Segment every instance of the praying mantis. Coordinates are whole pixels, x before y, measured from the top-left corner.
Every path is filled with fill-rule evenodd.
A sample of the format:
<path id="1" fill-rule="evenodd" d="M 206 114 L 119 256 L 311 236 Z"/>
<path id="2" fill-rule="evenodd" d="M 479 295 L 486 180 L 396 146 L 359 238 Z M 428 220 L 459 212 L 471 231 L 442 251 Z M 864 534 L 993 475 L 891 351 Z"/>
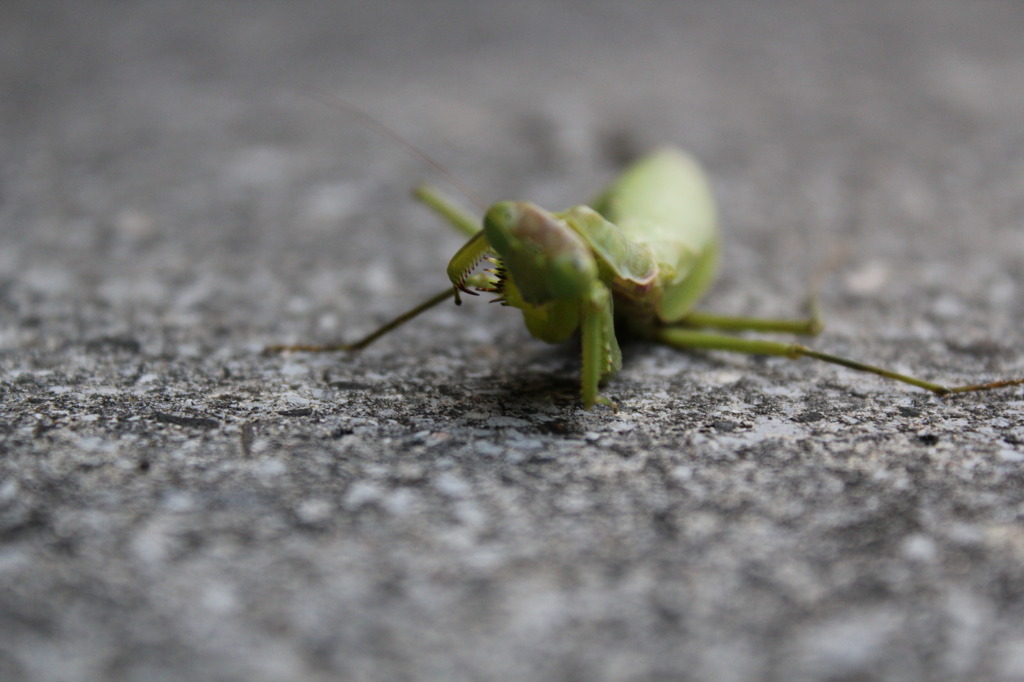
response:
<path id="1" fill-rule="evenodd" d="M 948 386 L 816 350 L 801 344 L 736 336 L 741 330 L 816 336 L 822 328 L 815 305 L 807 319 L 769 319 L 717 315 L 693 309 L 713 281 L 720 251 L 715 202 L 704 172 L 691 156 L 675 148 L 660 149 L 630 166 L 589 204 L 553 213 L 527 201 L 500 201 L 488 207 L 481 224 L 431 187 L 419 187 L 413 195 L 468 239 L 447 264 L 450 286 L 355 342 L 329 345 L 280 345 L 267 347 L 270 352 L 296 351 L 317 352 L 360 350 L 407 321 L 449 299 L 461 304 L 461 294 L 491 293 L 503 305 L 520 309 L 529 334 L 548 343 L 561 343 L 578 334 L 581 351 L 580 399 L 584 410 L 601 404 L 618 412 L 618 404 L 600 392 L 601 385 L 622 367 L 617 332 L 682 349 L 708 349 L 762 355 L 815 359 L 919 387 L 941 396 L 1021 385 L 1024 378 L 966 385 Z M 399 139 L 407 148 L 436 167 L 421 151 Z M 372 120 L 372 125 L 391 137 L 397 135 Z M 493 267 L 479 268 L 486 259 Z"/>

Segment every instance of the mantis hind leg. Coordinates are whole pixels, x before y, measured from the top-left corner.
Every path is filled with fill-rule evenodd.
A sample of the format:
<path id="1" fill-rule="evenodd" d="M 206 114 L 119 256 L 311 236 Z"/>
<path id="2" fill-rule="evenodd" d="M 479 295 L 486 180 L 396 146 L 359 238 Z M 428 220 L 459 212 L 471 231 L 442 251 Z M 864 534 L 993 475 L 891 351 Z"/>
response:
<path id="1" fill-rule="evenodd" d="M 786 357 L 792 359 L 806 357 L 908 384 L 930 391 L 941 396 L 952 394 L 988 390 L 1024 384 L 1024 378 L 956 386 L 947 386 L 839 356 L 820 352 L 799 344 L 745 338 L 702 332 L 683 326 L 655 327 L 649 336 L 655 340 L 677 348 L 719 350 L 749 354 Z"/>
<path id="2" fill-rule="evenodd" d="M 684 317 L 672 325 L 689 328 L 708 328 L 726 331 L 747 331 L 772 332 L 808 336 L 817 336 L 824 328 L 816 294 L 810 293 L 807 302 L 808 314 L 806 318 L 788 319 L 764 318 L 719 315 L 700 311 L 691 311 Z"/>

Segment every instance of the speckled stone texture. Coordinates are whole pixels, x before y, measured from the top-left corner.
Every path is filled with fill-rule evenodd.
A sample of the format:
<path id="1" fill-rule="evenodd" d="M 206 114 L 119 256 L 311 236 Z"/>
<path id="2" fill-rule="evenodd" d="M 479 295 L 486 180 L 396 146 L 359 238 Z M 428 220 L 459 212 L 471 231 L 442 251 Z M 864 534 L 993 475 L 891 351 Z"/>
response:
<path id="1" fill-rule="evenodd" d="M 607 681 L 1024 680 L 1024 390 L 948 399 L 825 365 L 627 344 L 625 368 L 606 388 L 622 411 L 578 408 L 578 351 L 530 340 L 515 312 L 477 300 L 437 309 L 356 356 L 260 355 L 265 343 L 350 339 L 445 286 L 444 265 L 461 240 L 407 197 L 415 183 L 444 179 L 325 98 L 338 96 L 365 109 L 438 159 L 488 200 L 528 198 L 556 210 L 588 198 L 633 155 L 666 142 L 688 148 L 706 164 L 720 202 L 725 243 L 721 276 L 705 305 L 716 312 L 768 316 L 797 314 L 816 271 L 828 264 L 820 295 L 828 326 L 814 346 L 949 383 L 1024 375 L 1024 3 L 992 1 L 566 2 L 34 2 L 6 0 L 0 15 L 0 680 L 455 680 Z"/>

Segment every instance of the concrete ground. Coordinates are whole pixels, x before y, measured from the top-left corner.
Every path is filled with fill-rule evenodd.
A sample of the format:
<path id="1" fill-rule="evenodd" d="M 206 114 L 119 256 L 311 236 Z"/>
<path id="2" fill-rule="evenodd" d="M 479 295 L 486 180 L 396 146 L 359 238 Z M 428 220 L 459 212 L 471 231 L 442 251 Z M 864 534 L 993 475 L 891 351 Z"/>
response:
<path id="1" fill-rule="evenodd" d="M 627 345 L 624 370 L 605 389 L 622 411 L 579 409 L 577 350 L 531 341 L 516 313 L 478 300 L 433 311 L 358 355 L 260 355 L 265 343 L 350 339 L 445 286 L 444 267 L 461 240 L 408 198 L 409 187 L 439 175 L 326 98 L 338 96 L 366 110 L 438 159 L 486 199 L 527 198 L 556 209 L 588 198 L 633 155 L 666 142 L 689 148 L 706 164 L 720 203 L 725 243 L 721 276 L 705 306 L 719 312 L 767 316 L 796 314 L 816 269 L 835 262 L 820 289 L 828 326 L 814 346 L 951 383 L 1024 376 L 1024 5 L 1009 0 L 901 2 L 468 2 L 8 2 L 0 10 L 0 680 L 1024 680 L 1024 390 L 1016 388 L 949 399 L 821 363 L 678 351 L 643 343 Z"/>

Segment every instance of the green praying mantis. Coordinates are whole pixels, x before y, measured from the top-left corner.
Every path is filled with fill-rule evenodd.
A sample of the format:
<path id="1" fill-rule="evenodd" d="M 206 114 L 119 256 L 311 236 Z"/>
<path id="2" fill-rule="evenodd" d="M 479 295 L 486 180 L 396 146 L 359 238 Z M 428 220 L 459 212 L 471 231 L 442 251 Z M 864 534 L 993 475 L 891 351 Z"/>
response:
<path id="1" fill-rule="evenodd" d="M 705 174 L 692 156 L 668 147 L 653 153 L 628 168 L 588 205 L 576 205 L 563 212 L 550 212 L 527 201 L 501 201 L 488 207 L 481 224 L 430 187 L 417 188 L 414 196 L 469 239 L 450 260 L 446 271 L 452 285 L 353 343 L 326 345 L 282 345 L 268 347 L 267 351 L 358 351 L 409 320 L 451 298 L 461 304 L 461 294 L 491 293 L 504 305 L 520 309 L 529 334 L 545 342 L 560 343 L 578 334 L 581 350 L 581 403 L 586 410 L 601 404 L 618 411 L 617 404 L 599 391 L 602 384 L 622 367 L 617 332 L 683 349 L 707 349 L 792 358 L 811 358 L 902 382 L 942 395 L 995 389 L 1024 383 L 1024 378 L 958 386 L 947 386 L 812 349 L 800 344 L 737 336 L 734 332 L 747 331 L 816 335 L 822 328 L 815 305 L 807 319 L 772 319 L 726 316 L 694 310 L 694 306 L 712 284 L 720 248 L 715 203 Z M 436 168 L 437 164 L 400 138 L 401 143 Z M 372 125 L 390 136 L 396 135 L 371 119 Z M 493 267 L 480 269 L 485 258 Z"/>

